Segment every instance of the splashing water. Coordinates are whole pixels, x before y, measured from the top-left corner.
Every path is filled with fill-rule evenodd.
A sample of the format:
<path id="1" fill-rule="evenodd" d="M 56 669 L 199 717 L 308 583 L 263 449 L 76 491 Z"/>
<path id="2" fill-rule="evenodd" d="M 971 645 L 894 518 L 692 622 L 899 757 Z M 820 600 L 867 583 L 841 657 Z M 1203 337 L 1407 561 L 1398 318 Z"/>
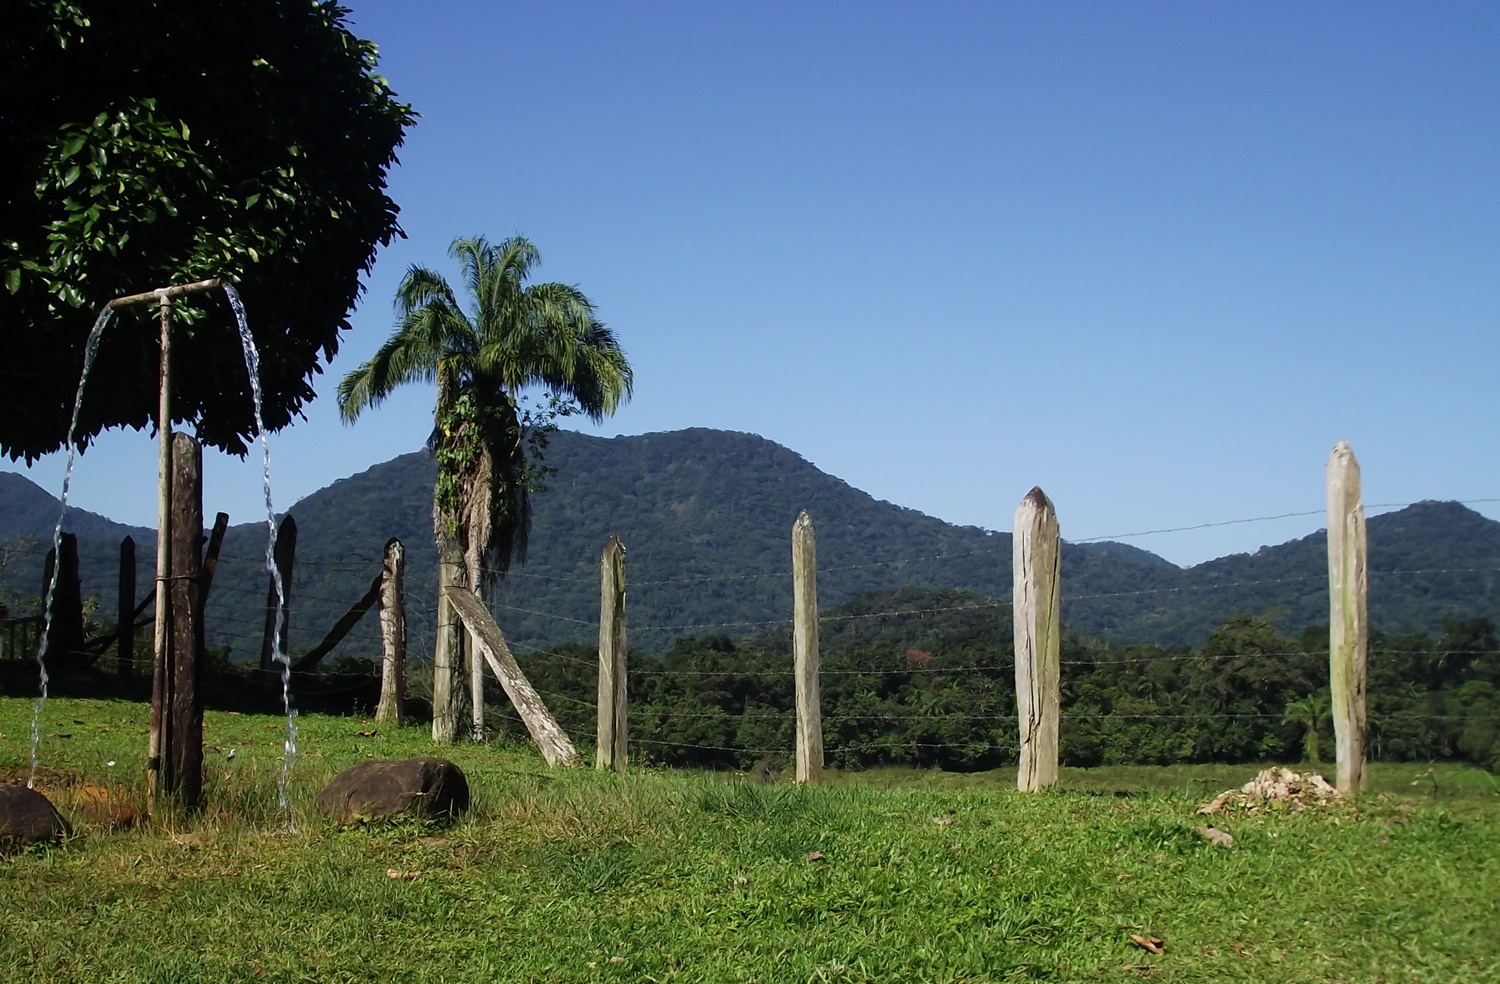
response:
<path id="1" fill-rule="evenodd" d="M 288 781 L 297 753 L 297 735 L 296 712 L 292 705 L 290 686 L 290 657 L 283 651 L 281 635 L 282 614 L 285 604 L 285 589 L 274 557 L 277 529 L 271 486 L 269 449 L 261 413 L 262 400 L 260 384 L 258 352 L 251 334 L 242 300 L 234 288 L 226 283 L 223 287 L 235 316 L 245 356 L 252 393 L 255 423 L 262 450 L 265 501 L 268 519 L 269 537 L 264 559 L 275 586 L 277 601 L 272 638 L 273 660 L 280 664 L 283 702 L 286 715 L 286 731 L 283 760 L 278 782 L 279 806 L 290 817 L 289 806 Z"/>
<path id="2" fill-rule="evenodd" d="M 67 508 L 68 494 L 75 463 L 76 450 L 74 441 L 85 385 L 96 354 L 103 330 L 113 315 L 113 309 L 106 306 L 100 312 L 85 344 L 83 365 L 66 440 L 66 464 L 60 500 L 59 516 L 54 528 L 52 540 L 54 562 L 53 575 L 48 583 L 43 606 L 44 620 L 36 658 L 39 672 L 39 696 L 34 706 L 31 731 L 30 766 L 27 788 L 33 788 L 39 762 L 38 755 L 41 713 L 47 700 L 49 679 L 45 663 L 45 650 L 52 626 L 55 589 L 60 573 L 62 527 Z"/>

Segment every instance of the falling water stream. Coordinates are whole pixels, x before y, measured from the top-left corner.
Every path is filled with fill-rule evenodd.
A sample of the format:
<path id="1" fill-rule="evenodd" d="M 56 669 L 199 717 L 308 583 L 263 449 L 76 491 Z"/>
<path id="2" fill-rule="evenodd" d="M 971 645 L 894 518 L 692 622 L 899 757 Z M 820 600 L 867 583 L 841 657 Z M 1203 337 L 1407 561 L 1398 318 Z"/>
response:
<path id="1" fill-rule="evenodd" d="M 286 730 L 283 759 L 278 781 L 279 808 L 290 817 L 288 782 L 297 752 L 296 712 L 292 705 L 290 685 L 290 657 L 283 651 L 281 634 L 282 614 L 285 604 L 285 592 L 279 569 L 274 558 L 277 532 L 271 485 L 269 448 L 262 419 L 262 397 L 260 384 L 258 352 L 249 328 L 242 300 L 234 287 L 225 282 L 223 287 L 235 316 L 244 353 L 252 392 L 255 424 L 262 450 L 264 488 L 269 534 L 265 555 L 266 564 L 275 585 L 277 601 L 272 638 L 273 661 L 280 664 L 283 701 L 286 718 Z"/>
<path id="2" fill-rule="evenodd" d="M 252 394 L 255 424 L 262 451 L 264 490 L 269 532 L 265 558 L 275 586 L 277 599 L 272 640 L 273 659 L 280 664 L 286 727 L 283 759 L 278 781 L 279 806 L 290 818 L 288 782 L 297 752 L 296 712 L 292 705 L 290 685 L 290 657 L 282 650 L 281 625 L 285 601 L 285 590 L 274 557 L 276 538 L 276 521 L 271 488 L 269 447 L 263 423 L 258 352 L 249 328 L 242 300 L 234 288 L 226 283 L 223 287 L 235 316 L 245 358 Z M 103 330 L 115 312 L 107 306 L 101 310 L 86 342 L 83 366 L 66 442 L 67 453 L 59 517 L 53 532 L 54 557 L 60 557 L 60 540 L 75 459 L 75 436 L 84 390 Z M 31 769 L 27 787 L 33 787 L 38 766 L 41 713 L 47 699 L 48 677 L 45 662 L 45 644 L 50 635 L 57 570 L 55 561 L 53 578 L 49 581 L 44 602 L 44 623 L 37 655 L 40 681 L 40 694 L 34 706 L 31 733 Z"/>
<path id="3" fill-rule="evenodd" d="M 44 620 L 36 658 L 39 672 L 39 696 L 34 706 L 31 731 L 30 768 L 27 787 L 33 789 L 39 761 L 38 757 L 41 713 L 47 699 L 49 679 L 45 663 L 45 650 L 51 631 L 55 590 L 61 567 L 61 533 L 67 506 L 67 500 L 76 457 L 75 437 L 85 385 L 96 354 L 103 330 L 113 315 L 113 309 L 106 306 L 100 312 L 86 341 L 83 365 L 66 440 L 66 464 L 60 500 L 59 516 L 54 528 L 52 540 L 54 563 L 52 576 L 48 582 L 43 606 Z"/>

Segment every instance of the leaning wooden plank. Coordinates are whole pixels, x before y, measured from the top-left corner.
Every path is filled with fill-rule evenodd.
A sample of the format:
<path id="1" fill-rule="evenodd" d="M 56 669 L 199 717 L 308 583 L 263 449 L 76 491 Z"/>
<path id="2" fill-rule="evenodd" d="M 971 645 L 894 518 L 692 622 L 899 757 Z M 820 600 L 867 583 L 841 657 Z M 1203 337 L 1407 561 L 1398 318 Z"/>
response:
<path id="1" fill-rule="evenodd" d="M 352 629 L 379 599 L 383 579 L 383 575 L 378 575 L 374 580 L 364 596 L 357 602 L 339 619 L 321 642 L 292 665 L 292 672 L 300 673 L 312 670 Z"/>
<path id="2" fill-rule="evenodd" d="M 549 765 L 577 765 L 580 760 L 577 751 L 525 677 L 505 643 L 498 625 L 473 593 L 461 586 L 449 585 L 445 592 L 452 606 L 478 643 L 482 653 Z"/>

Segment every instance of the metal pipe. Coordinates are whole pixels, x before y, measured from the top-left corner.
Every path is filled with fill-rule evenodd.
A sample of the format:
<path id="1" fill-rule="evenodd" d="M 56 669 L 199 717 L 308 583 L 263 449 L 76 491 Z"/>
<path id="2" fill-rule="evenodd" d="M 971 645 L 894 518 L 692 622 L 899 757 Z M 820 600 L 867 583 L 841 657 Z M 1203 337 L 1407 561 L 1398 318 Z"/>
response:
<path id="1" fill-rule="evenodd" d="M 148 743 L 149 792 L 154 795 L 163 780 L 163 757 L 167 747 L 168 697 L 171 676 L 169 663 L 170 599 L 166 585 L 171 576 L 170 547 L 171 536 L 170 509 L 171 441 L 172 428 L 170 413 L 171 367 L 170 299 L 164 290 L 110 301 L 111 308 L 121 301 L 139 304 L 141 297 L 159 303 L 160 333 L 160 381 L 158 414 L 159 448 L 159 481 L 156 573 L 155 634 L 153 651 L 151 715 Z"/>
<path id="2" fill-rule="evenodd" d="M 213 278 L 192 283 L 171 286 L 137 294 L 119 297 L 109 301 L 107 305 L 110 309 L 117 310 L 127 307 L 149 303 L 158 303 L 194 294 L 204 293 L 222 286 L 225 282 L 224 278 Z"/>

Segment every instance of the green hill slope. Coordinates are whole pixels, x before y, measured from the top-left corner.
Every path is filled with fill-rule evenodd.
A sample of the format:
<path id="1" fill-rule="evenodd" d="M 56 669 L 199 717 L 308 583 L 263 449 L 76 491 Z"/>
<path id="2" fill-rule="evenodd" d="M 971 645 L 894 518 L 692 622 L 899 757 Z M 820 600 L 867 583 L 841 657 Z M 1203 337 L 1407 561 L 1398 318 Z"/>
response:
<path id="1" fill-rule="evenodd" d="M 591 640 L 596 635 L 598 554 L 610 533 L 619 534 L 626 546 L 632 648 L 660 653 L 679 635 L 720 632 L 739 637 L 786 621 L 790 612 L 790 530 L 799 510 L 806 508 L 816 524 L 820 599 L 829 608 L 864 593 L 906 586 L 956 588 L 1003 600 L 1010 596 L 1011 536 L 955 525 L 870 497 L 773 442 L 748 434 L 692 429 L 609 439 L 559 431 L 546 460 L 556 471 L 548 490 L 536 496 L 531 558 L 496 589 L 492 604 L 509 636 L 523 647 Z M 1183 570 L 1144 550 L 1118 543 L 1066 545 L 1063 564 L 1065 619 L 1073 628 L 1120 642 L 1171 645 L 1197 642 L 1238 612 L 1267 613 L 1288 634 L 1326 621 L 1324 538 L 1321 534 Z M 407 544 L 411 647 L 418 655 L 429 650 L 435 599 L 430 507 L 434 465 L 420 451 L 393 459 L 320 490 L 290 508 L 300 530 L 291 601 L 293 651 L 309 648 L 367 588 L 388 537 Z M 1378 627 L 1437 631 L 1445 617 L 1500 619 L 1500 525 L 1454 503 L 1424 503 L 1371 519 L 1371 613 Z M 257 653 L 265 616 L 264 523 L 231 526 L 209 605 L 209 640 L 247 658 Z M 154 535 L 70 510 L 67 524 L 83 541 L 85 588 L 113 611 L 114 551 L 120 535 L 135 534 L 143 584 L 147 580 Z M 57 500 L 19 476 L 0 474 L 0 539 L 50 536 Z M 34 595 L 44 546 L 10 564 L 0 589 Z M 345 652 L 376 650 L 372 623 L 352 634 Z"/>

